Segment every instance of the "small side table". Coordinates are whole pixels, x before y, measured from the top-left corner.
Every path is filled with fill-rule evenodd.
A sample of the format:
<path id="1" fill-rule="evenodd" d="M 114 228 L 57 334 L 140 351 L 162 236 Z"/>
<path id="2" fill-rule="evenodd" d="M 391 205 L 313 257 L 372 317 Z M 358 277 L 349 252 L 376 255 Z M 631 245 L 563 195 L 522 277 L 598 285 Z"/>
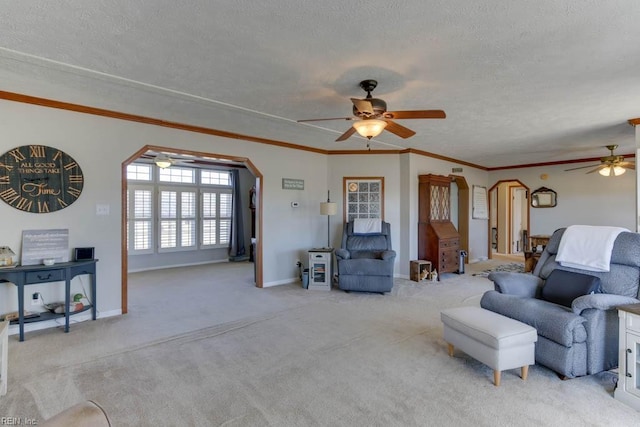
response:
<path id="1" fill-rule="evenodd" d="M 309 279 L 308 290 L 322 290 L 329 291 L 331 290 L 332 278 L 333 248 L 314 248 L 309 251 Z"/>
<path id="2" fill-rule="evenodd" d="M 619 352 L 618 383 L 614 393 L 614 397 L 637 410 L 640 410 L 640 304 L 630 304 L 617 307 L 619 319 Z"/>

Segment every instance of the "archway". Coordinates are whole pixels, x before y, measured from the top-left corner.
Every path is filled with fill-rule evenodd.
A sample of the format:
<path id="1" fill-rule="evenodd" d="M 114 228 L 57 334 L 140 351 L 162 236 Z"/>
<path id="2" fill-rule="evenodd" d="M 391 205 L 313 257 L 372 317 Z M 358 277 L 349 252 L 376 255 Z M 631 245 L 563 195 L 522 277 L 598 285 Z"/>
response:
<path id="1" fill-rule="evenodd" d="M 494 252 L 508 254 L 516 253 L 514 247 L 523 252 L 527 250 L 530 225 L 530 215 L 529 206 L 530 190 L 525 184 L 515 178 L 497 181 L 489 190 L 489 206 L 488 237 L 487 248 L 488 258 L 491 259 Z M 522 189 L 523 202 L 514 199 L 517 189 Z M 518 217 L 521 221 L 521 225 L 515 224 Z M 516 235 L 521 236 L 518 242 Z"/>
<path id="2" fill-rule="evenodd" d="M 127 191 L 128 187 L 127 178 L 127 166 L 139 158 L 149 150 L 157 152 L 168 152 L 203 158 L 211 158 L 227 160 L 243 164 L 255 177 L 255 195 L 256 245 L 254 257 L 255 269 L 255 286 L 263 288 L 263 270 L 262 231 L 263 205 L 262 201 L 263 175 L 248 158 L 214 153 L 209 153 L 150 145 L 146 145 L 137 151 L 123 162 L 121 166 L 121 182 L 122 186 L 121 195 L 121 307 L 122 314 L 128 313 L 128 260 L 127 237 Z"/>

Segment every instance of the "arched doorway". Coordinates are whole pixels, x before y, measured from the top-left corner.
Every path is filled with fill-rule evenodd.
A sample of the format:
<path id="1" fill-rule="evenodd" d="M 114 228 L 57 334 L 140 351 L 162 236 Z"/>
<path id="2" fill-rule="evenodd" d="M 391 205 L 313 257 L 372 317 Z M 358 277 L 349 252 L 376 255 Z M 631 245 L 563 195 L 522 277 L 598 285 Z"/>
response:
<path id="1" fill-rule="evenodd" d="M 500 180 L 489 189 L 488 258 L 492 259 L 494 254 L 509 255 L 523 255 L 527 248 L 530 225 L 529 204 L 530 191 L 526 185 L 517 179 L 511 180 Z"/>
<path id="2" fill-rule="evenodd" d="M 127 166 L 142 157 L 147 151 L 176 153 L 200 158 L 226 160 L 243 164 L 255 177 L 255 227 L 256 243 L 254 256 L 255 280 L 256 287 L 263 288 L 262 229 L 263 205 L 262 201 L 263 175 L 248 158 L 214 153 L 209 153 L 165 147 L 146 145 L 137 151 L 124 161 L 121 166 L 121 182 L 122 186 L 121 199 L 121 279 L 122 286 L 121 291 L 121 309 L 123 314 L 128 313 L 128 260 L 127 237 L 127 191 L 128 187 L 127 178 Z"/>

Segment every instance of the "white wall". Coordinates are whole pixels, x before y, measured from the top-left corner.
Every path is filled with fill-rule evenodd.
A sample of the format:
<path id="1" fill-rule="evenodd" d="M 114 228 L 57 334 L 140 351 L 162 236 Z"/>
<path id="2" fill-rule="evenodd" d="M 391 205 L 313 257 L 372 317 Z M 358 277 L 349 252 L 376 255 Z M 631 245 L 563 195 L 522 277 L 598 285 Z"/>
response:
<path id="1" fill-rule="evenodd" d="M 603 177 L 597 173 L 586 174 L 587 169 L 565 172 L 569 168 L 597 164 L 597 162 L 589 162 L 582 164 L 560 165 L 530 168 L 521 168 L 489 172 L 489 186 L 494 185 L 498 180 L 518 179 L 533 191 L 540 187 L 547 187 L 557 192 L 557 206 L 553 208 L 530 208 L 530 234 L 552 234 L 556 229 L 574 224 L 591 225 L 606 225 L 624 227 L 635 232 L 635 206 L 636 202 L 635 189 L 635 175 L 632 170 L 619 177 Z M 541 177 L 544 173 L 548 176 L 545 181 Z"/>
<path id="2" fill-rule="evenodd" d="M 81 165 L 85 176 L 85 183 L 82 194 L 77 201 L 64 210 L 47 214 L 34 214 L 22 212 L 0 202 L 0 243 L 20 252 L 22 230 L 34 229 L 69 228 L 70 247 L 94 246 L 98 264 L 98 311 L 112 313 L 121 309 L 121 243 L 120 238 L 121 216 L 121 163 L 144 145 L 172 147 L 209 153 L 248 157 L 264 176 L 262 183 L 264 204 L 263 257 L 265 286 L 297 280 L 298 272 L 295 261 L 306 254 L 307 249 L 323 244 L 322 236 L 326 236 L 326 217 L 319 216 L 317 203 L 326 197 L 327 156 L 315 153 L 210 136 L 136 123 L 0 100 L 0 125 L 3 130 L 3 137 L 0 141 L 0 153 L 21 145 L 36 144 L 52 146 L 67 152 Z M 0 284 L 0 314 L 17 309 L 17 291 L 13 284 Z M 306 182 L 304 191 L 282 190 L 281 183 L 282 177 L 302 179 Z M 110 216 L 96 216 L 96 204 L 110 205 Z M 28 293 L 55 288 L 51 285 L 29 286 Z M 300 208 L 291 208 L 290 201 L 299 201 Z M 77 290 L 81 284 L 75 279 L 73 285 Z"/>

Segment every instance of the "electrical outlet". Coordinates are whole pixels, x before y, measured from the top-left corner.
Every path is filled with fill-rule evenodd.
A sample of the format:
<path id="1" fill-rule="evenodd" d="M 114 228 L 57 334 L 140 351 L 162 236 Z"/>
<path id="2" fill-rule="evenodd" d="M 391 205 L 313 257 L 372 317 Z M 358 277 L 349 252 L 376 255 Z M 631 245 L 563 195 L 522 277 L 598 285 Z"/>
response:
<path id="1" fill-rule="evenodd" d="M 36 306 L 41 305 L 41 297 L 39 292 L 36 292 L 32 294 L 31 304 L 32 306 Z"/>

